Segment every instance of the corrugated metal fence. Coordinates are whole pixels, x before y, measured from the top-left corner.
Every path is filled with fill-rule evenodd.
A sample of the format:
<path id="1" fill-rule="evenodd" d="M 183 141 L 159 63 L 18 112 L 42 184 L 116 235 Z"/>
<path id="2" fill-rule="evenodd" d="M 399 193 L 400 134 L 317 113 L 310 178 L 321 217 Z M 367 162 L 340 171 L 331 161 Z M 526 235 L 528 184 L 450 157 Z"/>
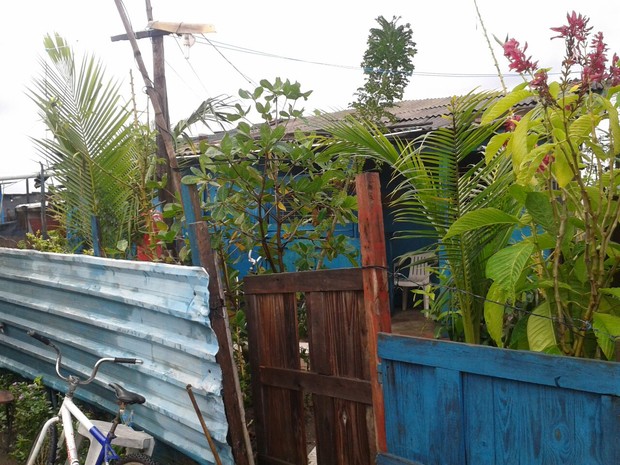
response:
<path id="1" fill-rule="evenodd" d="M 231 451 L 226 441 L 228 427 L 221 395 L 222 387 L 221 371 L 215 360 L 218 344 L 209 322 L 208 276 L 203 268 L 106 259 L 81 255 L 64 255 L 0 248 L 0 365 L 31 378 L 42 375 L 46 384 L 62 391 L 65 385 L 54 375 L 54 352 L 25 334 L 31 328 L 55 341 L 63 352 L 63 364 L 80 373 L 88 373 L 97 358 L 104 356 L 134 357 L 143 358 L 145 364 L 138 366 L 103 365 L 96 381 L 86 389 L 78 390 L 77 395 L 110 411 L 115 411 L 114 396 L 106 384 L 117 381 L 129 389 L 143 394 L 147 400 L 146 405 L 134 407 L 137 425 L 200 463 L 215 463 L 186 390 L 187 384 L 191 385 L 223 463 L 233 464 Z"/>

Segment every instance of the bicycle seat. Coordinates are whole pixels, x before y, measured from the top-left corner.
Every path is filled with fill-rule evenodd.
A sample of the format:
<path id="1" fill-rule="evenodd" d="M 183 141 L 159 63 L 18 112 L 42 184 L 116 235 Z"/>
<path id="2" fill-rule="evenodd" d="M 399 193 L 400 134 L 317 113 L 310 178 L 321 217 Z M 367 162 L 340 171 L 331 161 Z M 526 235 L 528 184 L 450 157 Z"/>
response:
<path id="1" fill-rule="evenodd" d="M 115 392 L 117 400 L 123 403 L 128 404 L 142 404 L 145 402 L 145 398 L 141 395 L 127 390 L 118 384 L 116 383 L 110 383 L 109 386 L 113 388 Z"/>

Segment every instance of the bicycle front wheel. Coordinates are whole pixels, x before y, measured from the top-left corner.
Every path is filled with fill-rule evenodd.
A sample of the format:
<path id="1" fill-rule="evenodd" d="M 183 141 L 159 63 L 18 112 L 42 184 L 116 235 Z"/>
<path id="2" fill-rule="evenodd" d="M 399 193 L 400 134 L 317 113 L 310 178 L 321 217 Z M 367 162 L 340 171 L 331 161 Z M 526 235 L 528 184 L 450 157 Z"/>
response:
<path id="1" fill-rule="evenodd" d="M 115 465 L 159 465 L 149 456 L 144 454 L 138 453 L 132 453 L 134 454 L 129 454 L 121 458 L 115 462 Z"/>
<path id="2" fill-rule="evenodd" d="M 47 429 L 41 431 L 33 444 L 33 449 L 31 452 L 27 463 L 31 463 L 34 465 L 55 465 L 57 458 L 57 451 L 58 437 L 56 423 L 49 425 Z M 34 447 L 37 443 L 42 435 L 44 435 L 42 444 L 38 451 L 34 451 Z"/>

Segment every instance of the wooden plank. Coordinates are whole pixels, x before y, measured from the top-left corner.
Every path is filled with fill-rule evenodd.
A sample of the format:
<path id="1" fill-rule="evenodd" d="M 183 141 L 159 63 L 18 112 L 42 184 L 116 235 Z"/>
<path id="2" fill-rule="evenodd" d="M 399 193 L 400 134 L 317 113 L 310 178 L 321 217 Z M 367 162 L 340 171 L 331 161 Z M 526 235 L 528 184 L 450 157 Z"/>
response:
<path id="1" fill-rule="evenodd" d="M 494 400 L 494 380 L 486 377 L 472 376 L 463 374 L 463 405 L 465 420 L 468 426 L 464 428 L 464 441 L 467 446 L 466 455 L 466 462 L 478 465 L 496 465 L 494 445 L 494 438 L 496 434 L 496 428 L 494 411 L 492 407 Z M 477 421 L 469 421 L 473 419 Z"/>
<path id="2" fill-rule="evenodd" d="M 292 292 L 331 291 L 354 291 L 363 289 L 362 276 L 362 270 L 355 268 L 348 269 L 338 269 L 324 270 L 290 273 L 282 273 L 267 275 L 252 275 L 244 277 L 244 294 L 266 294 Z"/>
<path id="3" fill-rule="evenodd" d="M 391 331 L 385 238 L 379 176 L 378 173 L 362 173 L 356 177 L 356 188 L 358 203 L 358 218 L 362 258 L 364 295 L 366 323 L 366 346 L 369 359 L 368 363 L 373 396 L 374 422 L 376 445 L 377 451 L 386 452 L 385 417 L 383 395 L 377 370 L 379 359 L 377 351 L 377 333 Z"/>
<path id="4" fill-rule="evenodd" d="M 380 453 L 377 457 L 376 464 L 379 465 L 426 465 L 421 462 L 408 460 L 388 453 Z"/>
<path id="5" fill-rule="evenodd" d="M 265 295 L 246 295 L 248 306 L 246 313 L 250 350 L 250 358 L 252 374 L 252 390 L 255 409 L 258 455 L 265 458 L 265 463 L 279 463 L 306 464 L 307 454 L 305 446 L 305 430 L 303 392 L 267 386 L 260 382 L 260 367 L 264 366 L 294 370 L 300 370 L 299 343 L 297 332 L 297 303 L 294 293 Z"/>
<path id="6" fill-rule="evenodd" d="M 620 363 L 608 362 L 550 355 L 532 352 L 511 350 L 453 342 L 386 334 L 379 334 L 379 356 L 384 359 L 462 371 L 469 373 L 556 387 L 572 389 L 599 394 L 606 394 L 620 396 Z"/>
<path id="7" fill-rule="evenodd" d="M 430 451 L 431 463 L 441 463 L 447 465 L 461 465 L 465 456 L 464 427 L 461 375 L 458 371 L 439 368 L 435 370 L 434 399 L 436 408 L 433 417 L 433 425 L 434 429 L 431 433 L 431 447 Z M 450 441 L 441 441 L 442 447 L 437 447 L 438 438 L 446 438 L 450 437 Z"/>
<path id="8" fill-rule="evenodd" d="M 347 400 L 372 405 L 372 400 L 370 382 L 357 379 L 322 375 L 307 371 L 301 371 L 278 368 L 261 367 L 260 372 L 260 381 L 265 385 L 283 388 Z"/>

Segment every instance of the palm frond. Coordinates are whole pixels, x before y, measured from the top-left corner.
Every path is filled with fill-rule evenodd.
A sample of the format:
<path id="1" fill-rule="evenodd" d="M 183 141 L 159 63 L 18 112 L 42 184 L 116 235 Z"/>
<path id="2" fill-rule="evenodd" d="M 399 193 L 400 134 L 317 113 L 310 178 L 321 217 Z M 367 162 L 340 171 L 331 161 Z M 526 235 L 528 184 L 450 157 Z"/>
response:
<path id="1" fill-rule="evenodd" d="M 86 242 L 90 243 L 94 233 L 91 229 L 92 217 L 97 217 L 102 227 L 103 242 L 106 247 L 113 247 L 121 233 L 126 233 L 127 218 L 135 213 L 132 192 L 135 174 L 135 143 L 132 126 L 127 123 L 132 114 L 120 103 L 119 84 L 105 79 L 103 66 L 93 57 L 85 57 L 77 67 L 72 50 L 60 36 L 45 38 L 48 61 L 42 61 L 44 71 L 34 82 L 29 95 L 38 108 L 53 138 L 35 140 L 40 152 L 55 172 L 55 176 L 63 187 L 57 191 L 58 200 L 55 204 L 58 212 Z"/>

